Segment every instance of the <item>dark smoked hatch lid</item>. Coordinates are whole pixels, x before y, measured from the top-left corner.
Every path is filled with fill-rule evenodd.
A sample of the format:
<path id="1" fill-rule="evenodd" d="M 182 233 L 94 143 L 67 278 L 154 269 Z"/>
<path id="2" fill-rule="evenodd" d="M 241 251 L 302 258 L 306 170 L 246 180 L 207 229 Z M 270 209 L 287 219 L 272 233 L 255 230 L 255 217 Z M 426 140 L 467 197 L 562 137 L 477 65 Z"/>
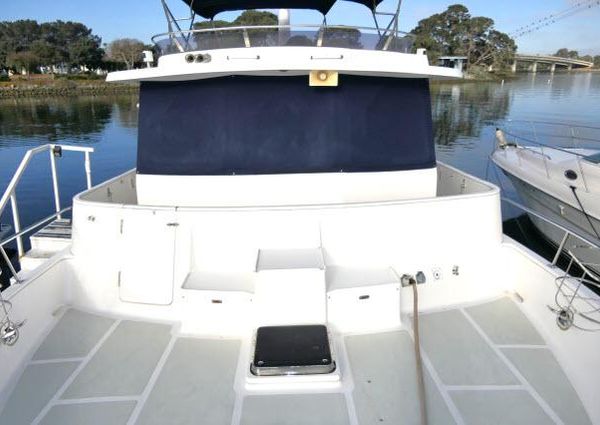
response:
<path id="1" fill-rule="evenodd" d="M 335 364 L 332 358 L 326 325 L 294 325 L 292 326 L 273 326 L 261 327 L 257 330 L 255 351 L 251 368 L 254 375 L 280 375 L 330 373 L 335 369 Z"/>

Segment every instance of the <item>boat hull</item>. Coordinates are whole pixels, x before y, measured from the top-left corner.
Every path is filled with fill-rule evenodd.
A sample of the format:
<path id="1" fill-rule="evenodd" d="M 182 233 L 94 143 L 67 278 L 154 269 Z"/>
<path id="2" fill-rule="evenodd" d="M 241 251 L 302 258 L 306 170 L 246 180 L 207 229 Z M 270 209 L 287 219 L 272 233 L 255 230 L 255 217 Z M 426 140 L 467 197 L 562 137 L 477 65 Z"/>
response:
<path id="1" fill-rule="evenodd" d="M 573 229 L 583 236 L 591 240 L 600 242 L 596 236 L 588 220 L 583 212 L 556 198 L 504 170 L 503 170 L 512 183 L 524 205 L 566 228 Z M 600 252 L 577 238 L 571 237 L 565 245 L 564 249 L 572 252 L 581 261 L 590 265 L 593 270 L 597 272 L 600 268 Z M 528 215 L 535 227 L 549 242 L 558 247 L 561 243 L 565 234 L 561 229 L 529 213 Z M 595 229 L 600 229 L 600 220 L 594 217 L 588 216 Z"/>

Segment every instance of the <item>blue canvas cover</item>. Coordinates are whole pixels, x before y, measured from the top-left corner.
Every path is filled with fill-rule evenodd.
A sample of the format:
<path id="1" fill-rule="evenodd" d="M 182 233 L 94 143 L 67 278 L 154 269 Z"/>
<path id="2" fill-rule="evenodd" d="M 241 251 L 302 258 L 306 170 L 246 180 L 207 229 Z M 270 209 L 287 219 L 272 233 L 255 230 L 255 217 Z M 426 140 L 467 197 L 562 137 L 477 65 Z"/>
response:
<path id="1" fill-rule="evenodd" d="M 181 82 L 142 82 L 140 91 L 138 172 L 145 174 L 174 175 L 212 175 L 389 171 L 431 168 L 436 164 L 432 130 L 430 95 L 428 79 L 392 78 L 340 75 L 339 87 L 309 87 L 307 76 L 233 76 Z"/>

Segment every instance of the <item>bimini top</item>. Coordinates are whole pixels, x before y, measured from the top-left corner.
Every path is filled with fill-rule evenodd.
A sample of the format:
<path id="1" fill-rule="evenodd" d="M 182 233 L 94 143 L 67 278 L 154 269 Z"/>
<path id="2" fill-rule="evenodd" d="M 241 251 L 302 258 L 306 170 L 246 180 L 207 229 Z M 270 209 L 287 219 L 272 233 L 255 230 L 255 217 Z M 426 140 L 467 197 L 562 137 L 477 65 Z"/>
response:
<path id="1" fill-rule="evenodd" d="M 195 13 L 207 19 L 212 19 L 219 13 L 226 11 L 231 11 L 253 9 L 277 9 L 281 8 L 298 9 L 313 9 L 325 14 L 331 9 L 336 0 L 182 0 L 190 6 Z M 384 0 L 343 0 L 350 1 L 362 4 L 373 10 Z"/>

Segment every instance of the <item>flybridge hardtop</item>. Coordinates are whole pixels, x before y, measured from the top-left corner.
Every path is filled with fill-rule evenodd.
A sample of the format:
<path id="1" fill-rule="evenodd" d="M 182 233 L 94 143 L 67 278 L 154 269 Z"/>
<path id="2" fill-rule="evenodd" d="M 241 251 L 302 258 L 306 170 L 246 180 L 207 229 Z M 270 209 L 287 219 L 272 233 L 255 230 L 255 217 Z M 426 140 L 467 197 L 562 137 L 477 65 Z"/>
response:
<path id="1" fill-rule="evenodd" d="M 250 9 L 276 9 L 280 8 L 289 9 L 312 9 L 320 12 L 325 15 L 337 1 L 335 0 L 182 0 L 191 7 L 194 12 L 203 17 L 208 19 L 212 19 L 218 14 L 225 11 L 232 11 Z M 362 4 L 373 10 L 383 1 L 381 0 L 343 0 Z"/>

